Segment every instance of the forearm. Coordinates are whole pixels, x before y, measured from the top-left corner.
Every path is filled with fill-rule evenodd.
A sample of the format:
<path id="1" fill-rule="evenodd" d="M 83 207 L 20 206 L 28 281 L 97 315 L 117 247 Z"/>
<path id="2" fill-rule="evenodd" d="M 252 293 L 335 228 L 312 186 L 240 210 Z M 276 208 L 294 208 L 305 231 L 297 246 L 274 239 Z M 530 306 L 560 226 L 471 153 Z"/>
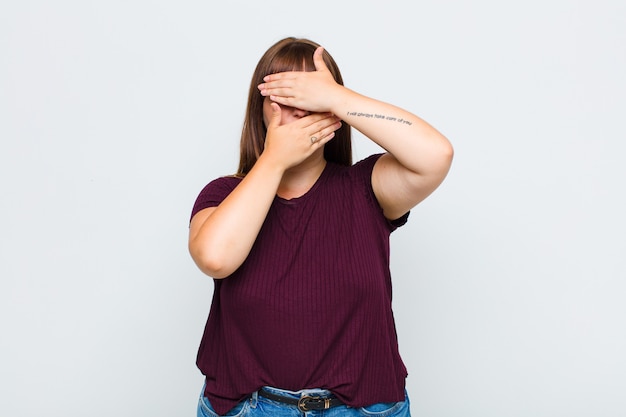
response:
<path id="1" fill-rule="evenodd" d="M 446 162 L 449 158 L 452 151 L 451 145 L 445 137 L 429 124 L 417 116 L 399 107 L 364 96 L 344 87 L 340 87 L 333 102 L 331 111 L 336 115 L 387 151 L 396 158 L 398 162 L 408 170 L 420 175 L 428 175 L 432 172 L 447 169 Z"/>
<path id="2" fill-rule="evenodd" d="M 192 225 L 189 243 L 189 249 L 193 259 L 202 271 L 215 278 L 222 278 L 226 277 L 236 270 L 246 259 L 256 239 L 275 196 L 282 176 L 282 171 L 268 161 L 261 157 L 247 175 L 222 203 L 199 225 Z"/>

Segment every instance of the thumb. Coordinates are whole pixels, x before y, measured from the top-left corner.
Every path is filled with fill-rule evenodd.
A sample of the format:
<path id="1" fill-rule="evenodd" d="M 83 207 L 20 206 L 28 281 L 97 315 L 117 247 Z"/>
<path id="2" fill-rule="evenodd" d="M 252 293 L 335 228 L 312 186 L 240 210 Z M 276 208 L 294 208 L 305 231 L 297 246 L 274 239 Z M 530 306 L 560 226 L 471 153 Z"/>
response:
<path id="1" fill-rule="evenodd" d="M 280 107 L 277 103 L 273 102 L 270 105 L 272 111 L 271 114 L 269 122 L 268 129 L 271 127 L 276 127 L 280 126 L 281 121 L 281 117 L 282 111 Z"/>
<path id="2" fill-rule="evenodd" d="M 326 64 L 323 59 L 323 55 L 324 49 L 321 45 L 315 51 L 313 55 L 313 59 L 316 70 L 319 71 L 328 70 Z"/>

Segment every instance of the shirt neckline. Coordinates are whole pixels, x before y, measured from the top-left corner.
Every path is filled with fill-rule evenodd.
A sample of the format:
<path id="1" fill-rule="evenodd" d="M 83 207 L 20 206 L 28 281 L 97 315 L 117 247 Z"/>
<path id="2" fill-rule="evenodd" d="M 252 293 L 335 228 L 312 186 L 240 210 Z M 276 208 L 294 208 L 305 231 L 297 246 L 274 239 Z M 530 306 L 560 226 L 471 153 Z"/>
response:
<path id="1" fill-rule="evenodd" d="M 325 166 L 320 174 L 314 183 L 303 195 L 289 199 L 286 199 L 277 195 L 275 197 L 275 201 L 287 205 L 294 205 L 306 200 L 312 195 L 313 195 L 319 186 L 323 181 L 327 175 L 331 163 L 327 161 L 326 162 Z"/>

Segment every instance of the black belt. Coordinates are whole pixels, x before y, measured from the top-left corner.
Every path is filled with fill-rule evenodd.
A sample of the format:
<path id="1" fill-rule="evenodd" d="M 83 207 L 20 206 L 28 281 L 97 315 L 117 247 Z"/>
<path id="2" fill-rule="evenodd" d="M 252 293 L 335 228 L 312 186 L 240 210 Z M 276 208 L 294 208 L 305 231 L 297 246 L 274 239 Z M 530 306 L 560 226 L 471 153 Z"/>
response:
<path id="1" fill-rule="evenodd" d="M 297 406 L 299 410 L 303 412 L 315 410 L 324 410 L 344 404 L 338 398 L 332 397 L 310 396 L 306 395 L 298 399 L 286 396 L 275 394 L 262 388 L 259 392 L 259 395 L 266 398 L 282 403 Z"/>

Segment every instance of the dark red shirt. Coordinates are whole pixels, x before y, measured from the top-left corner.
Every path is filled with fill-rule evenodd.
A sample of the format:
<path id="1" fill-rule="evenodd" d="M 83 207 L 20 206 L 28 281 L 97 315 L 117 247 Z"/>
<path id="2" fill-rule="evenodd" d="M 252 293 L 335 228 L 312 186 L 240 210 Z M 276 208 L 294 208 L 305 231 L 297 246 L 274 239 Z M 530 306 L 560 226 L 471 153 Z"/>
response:
<path id="1" fill-rule="evenodd" d="M 215 281 L 212 305 L 197 357 L 197 365 L 206 377 L 205 394 L 218 414 L 223 414 L 253 392 L 266 385 L 291 390 L 321 388 L 330 390 L 348 405 L 358 407 L 380 402 L 403 401 L 407 372 L 399 354 L 392 308 L 392 290 L 389 266 L 389 234 L 406 222 L 408 214 L 392 223 L 385 218 L 372 190 L 371 175 L 374 164 L 380 155 L 374 155 L 350 167 L 328 163 L 319 179 L 305 195 L 289 200 L 276 197 L 247 259 L 230 277 Z M 197 198 L 191 216 L 205 208 L 218 205 L 242 180 L 235 177 L 222 177 L 208 184 Z"/>

